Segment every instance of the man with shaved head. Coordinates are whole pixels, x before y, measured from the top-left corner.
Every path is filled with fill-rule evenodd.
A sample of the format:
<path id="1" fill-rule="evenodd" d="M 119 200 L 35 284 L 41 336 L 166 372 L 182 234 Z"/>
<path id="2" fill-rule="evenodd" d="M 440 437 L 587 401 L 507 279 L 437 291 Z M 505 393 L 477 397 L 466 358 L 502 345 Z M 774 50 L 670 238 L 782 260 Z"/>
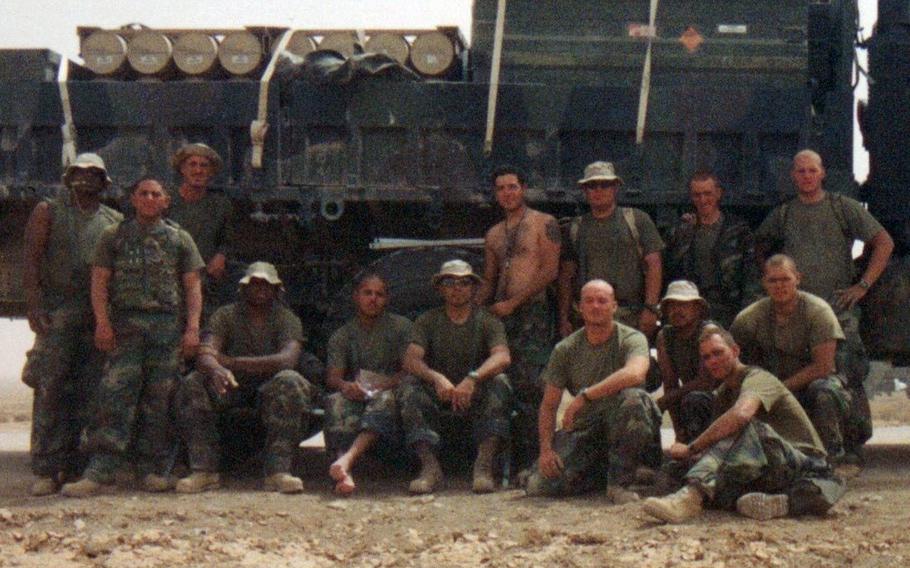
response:
<path id="1" fill-rule="evenodd" d="M 800 288 L 831 303 L 846 337 L 837 350 L 838 366 L 844 371 L 853 395 L 855 414 L 864 418 L 852 430 L 845 441 L 848 461 L 860 461 L 861 446 L 871 435 L 871 420 L 868 403 L 862 383 L 868 370 L 868 358 L 859 335 L 860 310 L 857 304 L 884 271 L 894 246 L 891 236 L 859 202 L 840 194 L 827 192 L 823 188 L 826 172 L 820 154 L 806 148 L 794 156 L 791 177 L 797 190 L 797 196 L 773 210 L 756 232 L 756 251 L 762 261 L 774 245 L 794 260 L 802 274 Z M 858 274 L 853 262 L 852 249 L 855 240 L 863 241 L 866 246 L 865 256 L 868 260 L 862 273 Z"/>
<path id="2" fill-rule="evenodd" d="M 579 493 L 606 485 L 608 498 L 618 505 L 638 500 L 638 494 L 628 488 L 646 471 L 640 466 L 657 467 L 661 461 L 660 438 L 660 414 L 654 402 L 642 389 L 649 366 L 648 344 L 644 335 L 633 328 L 614 321 L 617 305 L 613 289 L 605 280 L 591 280 L 581 288 L 580 312 L 585 325 L 558 343 L 542 375 L 545 390 L 539 413 L 539 458 L 527 480 L 528 495 L 561 495 Z M 563 417 L 561 428 L 557 430 L 557 410 L 566 389 L 574 396 Z"/>

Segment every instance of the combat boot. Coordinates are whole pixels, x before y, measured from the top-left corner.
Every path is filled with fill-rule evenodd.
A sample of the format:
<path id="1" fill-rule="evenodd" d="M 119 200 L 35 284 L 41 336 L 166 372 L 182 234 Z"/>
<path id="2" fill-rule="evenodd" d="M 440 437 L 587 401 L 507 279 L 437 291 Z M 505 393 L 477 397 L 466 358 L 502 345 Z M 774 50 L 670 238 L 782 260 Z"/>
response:
<path id="1" fill-rule="evenodd" d="M 64 484 L 61 489 L 61 494 L 68 497 L 74 497 L 79 498 L 92 496 L 102 491 L 109 486 L 93 480 L 87 477 L 85 477 L 78 481 Z"/>
<path id="2" fill-rule="evenodd" d="M 51 477 L 40 477 L 34 481 L 30 487 L 29 493 L 33 496 L 43 496 L 55 494 L 60 488 L 55 478 Z"/>
<path id="3" fill-rule="evenodd" d="M 219 473 L 215 472 L 196 471 L 189 475 L 179 480 L 176 485 L 176 492 L 189 494 L 196 493 L 220 487 L 220 477 Z"/>
<path id="4" fill-rule="evenodd" d="M 703 496 L 698 490 L 691 486 L 687 486 L 668 496 L 660 498 L 652 497 L 644 501 L 643 510 L 648 514 L 660 520 L 670 523 L 680 523 L 700 515 L 702 511 Z"/>
<path id="5" fill-rule="evenodd" d="M 498 441 L 495 437 L 490 437 L 482 442 L 478 449 L 478 453 L 473 466 L 473 483 L 472 488 L 474 493 L 489 493 L 495 491 L 495 481 L 493 475 L 492 468 Z"/>
<path id="6" fill-rule="evenodd" d="M 772 494 L 757 492 L 752 492 L 744 495 L 737 499 L 736 504 L 736 509 L 739 514 L 757 520 L 763 521 L 786 516 L 789 510 L 789 500 L 787 494 Z"/>
<path id="7" fill-rule="evenodd" d="M 264 480 L 264 486 L 266 490 L 288 494 L 299 493 L 303 491 L 303 483 L 301 479 L 288 473 L 276 473 L 271 475 Z"/>
<path id="8" fill-rule="evenodd" d="M 148 473 L 143 479 L 143 489 L 148 492 L 163 492 L 171 490 L 175 487 L 175 482 L 173 478 L 169 476 L 164 476 L 152 473 Z"/>
<path id="9" fill-rule="evenodd" d="M 636 502 L 640 500 L 639 494 L 619 485 L 608 485 L 606 492 L 606 496 L 613 504 L 620 505 Z"/>
<path id="10" fill-rule="evenodd" d="M 418 477 L 410 482 L 409 488 L 409 492 L 413 494 L 423 494 L 432 493 L 438 483 L 442 480 L 443 474 L 439 463 L 433 451 L 427 446 L 421 446 L 417 448 L 418 456 L 421 462 L 421 470 Z"/>

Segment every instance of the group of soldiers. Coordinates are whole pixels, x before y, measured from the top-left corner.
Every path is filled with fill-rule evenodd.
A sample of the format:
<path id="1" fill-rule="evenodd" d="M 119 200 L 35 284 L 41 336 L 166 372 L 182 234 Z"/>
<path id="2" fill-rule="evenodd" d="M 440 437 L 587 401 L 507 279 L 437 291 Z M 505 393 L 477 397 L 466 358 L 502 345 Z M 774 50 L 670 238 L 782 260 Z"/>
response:
<path id="1" fill-rule="evenodd" d="M 616 204 L 623 182 L 609 162 L 592 162 L 578 182 L 591 211 L 560 225 L 554 217 L 527 206 L 524 174 L 508 165 L 491 175 L 494 196 L 505 217 L 486 233 L 482 276 L 463 260 L 449 260 L 431 280 L 443 303 L 412 321 L 387 311 L 390 290 L 383 274 L 363 273 L 353 287 L 354 317 L 331 336 L 327 349 L 324 433 L 327 449 L 336 458 L 328 472 L 340 496 L 355 492 L 354 466 L 365 453 L 415 456 L 420 470 L 408 487 L 412 494 L 432 493 L 444 479 L 445 456 L 473 454 L 472 491 L 495 491 L 497 466 L 504 460 L 523 469 L 519 479 L 529 495 L 567 495 L 604 487 L 612 503 L 638 502 L 641 493 L 677 492 L 643 501 L 646 513 L 670 523 L 698 516 L 705 502 L 760 519 L 826 511 L 844 492 L 840 472 L 862 464 L 862 445 L 872 434 L 863 381 L 868 363 L 858 332 L 858 303 L 879 277 L 894 247 L 891 238 L 860 203 L 822 189 L 826 171 L 818 154 L 806 149 L 794 156 L 791 174 L 798 195 L 772 211 L 754 235 L 747 224 L 719 207 L 723 191 L 715 174 L 698 171 L 688 183 L 695 212 L 684 216 L 665 244 L 646 212 Z M 225 414 L 241 408 L 254 412 L 262 431 L 264 486 L 283 493 L 301 492 L 304 483 L 291 472 L 297 444 L 311 428 L 321 389 L 297 370 L 304 338 L 301 322 L 282 302 L 283 282 L 272 264 L 256 261 L 245 270 L 237 302 L 214 309 L 225 284 L 230 202 L 206 189 L 222 160 L 204 144 L 186 144 L 172 162 L 184 181 L 173 198 L 158 180 L 142 179 L 130 191 L 134 213 L 128 220 L 99 202 L 110 181 L 99 157 L 84 154 L 65 170 L 63 195 L 37 204 L 26 229 L 26 285 L 29 321 L 37 336 L 22 378 L 35 390 L 32 442 L 33 495 L 89 496 L 110 486 L 133 465 L 146 490 L 193 493 L 220 486 Z M 170 476 L 176 439 L 186 447 L 190 473 L 177 481 Z M 660 447 L 661 412 L 669 411 L 676 437 L 666 456 Z M 855 239 L 865 242 L 867 263 L 859 274 L 851 257 Z M 194 371 L 181 378 L 181 358 L 192 358 Z"/>

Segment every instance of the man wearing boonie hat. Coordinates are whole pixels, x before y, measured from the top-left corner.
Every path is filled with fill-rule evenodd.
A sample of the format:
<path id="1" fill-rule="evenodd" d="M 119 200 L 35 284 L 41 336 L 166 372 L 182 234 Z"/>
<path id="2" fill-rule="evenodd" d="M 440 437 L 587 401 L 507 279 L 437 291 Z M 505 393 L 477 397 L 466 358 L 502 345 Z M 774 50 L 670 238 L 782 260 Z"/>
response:
<path id="1" fill-rule="evenodd" d="M 659 409 L 670 413 L 677 441 L 687 443 L 703 432 L 712 421 L 713 400 L 712 391 L 718 382 L 703 371 L 698 348 L 698 338 L 703 328 L 710 323 L 708 319 L 709 307 L 707 301 L 700 296 L 698 288 L 691 282 L 683 280 L 671 282 L 660 305 L 665 324 L 657 336 L 657 358 L 661 373 L 664 391 L 662 396 L 656 401 Z"/>
<path id="2" fill-rule="evenodd" d="M 572 319 L 572 304 L 578 300 L 581 286 L 592 279 L 602 279 L 610 283 L 614 289 L 619 308 L 616 314 L 617 320 L 640 331 L 650 338 L 656 330 L 658 303 L 662 282 L 661 250 L 665 247 L 651 218 L 640 209 L 618 206 L 616 198 L 623 181 L 610 162 L 598 161 L 589 164 L 578 182 L 591 209 L 589 213 L 573 218 L 568 226 L 568 235 L 563 240 L 559 279 L 559 320 L 560 334 L 566 338 L 575 328 Z"/>
<path id="3" fill-rule="evenodd" d="M 442 479 L 442 470 L 437 457 L 441 447 L 449 449 L 464 447 L 467 440 L 441 439 L 441 432 L 455 431 L 460 438 L 471 437 L 477 453 L 473 469 L 473 490 L 478 493 L 492 492 L 495 487 L 492 470 L 493 460 L 501 442 L 509 433 L 509 414 L 511 406 L 511 388 L 504 372 L 511 362 L 503 324 L 487 311 L 474 305 L 474 296 L 482 280 L 464 260 L 451 260 L 444 263 L 431 282 L 443 297 L 444 305 L 422 314 L 414 323 L 409 345 L 404 356 L 403 367 L 408 374 L 399 388 L 399 399 L 406 445 L 415 451 L 421 463 L 420 475 L 408 486 L 411 493 L 431 493 Z"/>
<path id="4" fill-rule="evenodd" d="M 222 159 L 215 150 L 203 143 L 190 143 L 181 147 L 172 157 L 172 167 L 183 179 L 168 211 L 168 217 L 177 223 L 192 236 L 206 265 L 204 275 L 204 303 L 203 322 L 230 294 L 230 287 L 226 286 L 227 258 L 232 254 L 230 248 L 233 243 L 233 210 L 231 201 L 226 195 L 209 191 L 210 182 L 223 166 Z"/>
<path id="5" fill-rule="evenodd" d="M 91 258 L 96 244 L 104 229 L 122 220 L 122 214 L 100 203 L 101 192 L 111 185 L 103 160 L 98 154 L 84 153 L 66 168 L 63 177 L 64 188 L 58 197 L 39 201 L 30 215 L 25 232 L 24 287 L 29 325 L 36 335 L 34 347 L 29 351 L 22 378 L 34 391 L 31 443 L 31 467 L 37 478 L 29 490 L 33 496 L 55 493 L 66 476 L 79 476 L 84 461 L 78 451 L 81 430 L 87 423 L 86 411 L 103 364 L 104 357 L 93 345 L 94 324 L 89 294 Z"/>
<path id="6" fill-rule="evenodd" d="M 301 479 L 291 474 L 291 464 L 299 443 L 308 429 L 307 421 L 315 392 L 314 386 L 295 370 L 301 352 L 304 336 L 300 319 L 279 300 L 284 286 L 275 267 L 267 262 L 251 263 L 240 281 L 240 298 L 238 302 L 221 307 L 211 317 L 196 362 L 196 371 L 185 377 L 178 388 L 174 404 L 181 436 L 187 447 L 192 474 L 176 482 L 177 493 L 196 493 L 220 486 L 221 439 L 231 428 L 219 429 L 219 416 L 234 408 L 253 409 L 265 430 L 265 489 L 285 493 L 296 493 L 304 490 Z"/>

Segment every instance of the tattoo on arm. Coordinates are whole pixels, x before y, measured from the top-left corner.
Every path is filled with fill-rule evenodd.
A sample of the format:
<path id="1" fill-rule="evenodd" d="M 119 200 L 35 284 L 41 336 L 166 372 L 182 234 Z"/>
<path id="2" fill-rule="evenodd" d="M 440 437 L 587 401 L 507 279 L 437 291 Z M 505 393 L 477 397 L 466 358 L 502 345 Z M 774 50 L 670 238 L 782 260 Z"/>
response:
<path id="1" fill-rule="evenodd" d="M 561 232 L 557 221 L 551 218 L 546 224 L 545 231 L 547 238 L 554 243 L 559 244 L 561 243 Z"/>

